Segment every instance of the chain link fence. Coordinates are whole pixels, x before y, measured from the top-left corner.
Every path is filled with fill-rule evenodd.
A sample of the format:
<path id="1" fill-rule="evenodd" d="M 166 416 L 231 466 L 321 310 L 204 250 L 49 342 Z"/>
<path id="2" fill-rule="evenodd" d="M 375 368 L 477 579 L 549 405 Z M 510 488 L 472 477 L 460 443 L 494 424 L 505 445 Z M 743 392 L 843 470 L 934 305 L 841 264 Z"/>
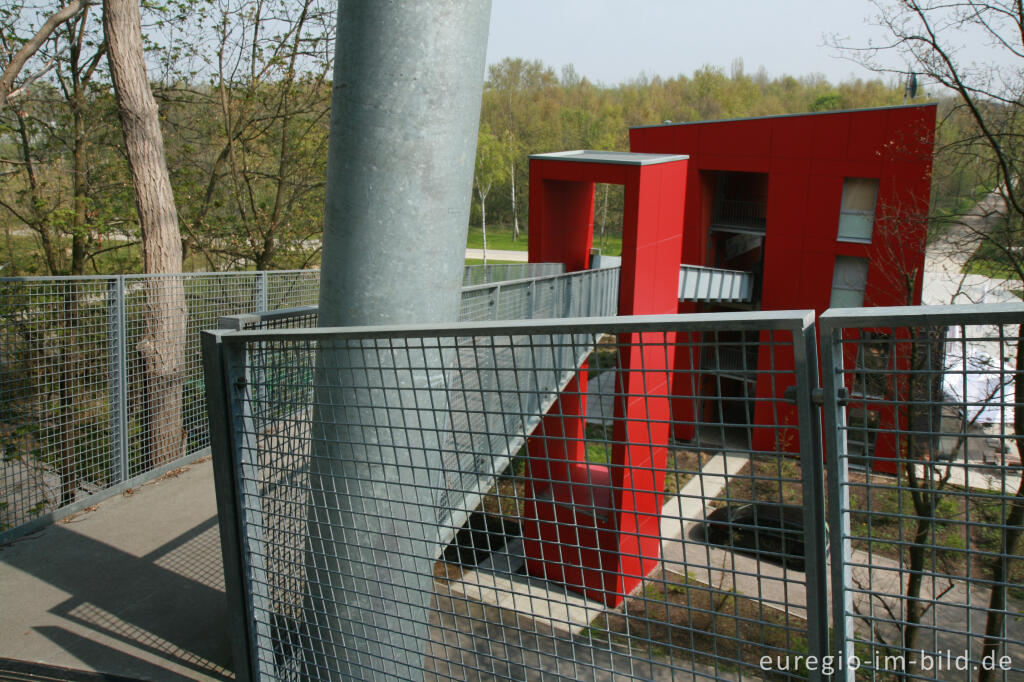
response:
<path id="1" fill-rule="evenodd" d="M 222 316 L 314 305 L 318 297 L 319 271 L 309 270 L 144 276 L 0 278 L 0 540 L 22 533 L 96 501 L 98 495 L 129 487 L 206 453 L 209 443 L 199 347 L 199 331 L 214 328 Z M 547 275 L 565 268 L 559 264 L 465 266 L 466 281 L 492 281 L 496 278 Z"/>

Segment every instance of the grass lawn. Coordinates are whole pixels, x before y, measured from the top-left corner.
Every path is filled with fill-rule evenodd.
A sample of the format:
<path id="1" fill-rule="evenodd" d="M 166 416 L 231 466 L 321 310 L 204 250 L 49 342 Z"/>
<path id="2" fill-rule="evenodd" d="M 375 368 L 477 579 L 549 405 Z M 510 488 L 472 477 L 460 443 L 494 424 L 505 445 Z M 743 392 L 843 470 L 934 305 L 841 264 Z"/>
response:
<path id="1" fill-rule="evenodd" d="M 487 265 L 498 264 L 508 264 L 523 263 L 520 261 L 496 260 L 492 258 L 487 258 Z M 471 258 L 465 258 L 465 265 L 481 265 L 484 263 L 483 259 Z"/>
<path id="2" fill-rule="evenodd" d="M 488 226 L 487 235 L 487 249 L 503 250 L 526 251 L 528 247 L 528 235 L 526 231 L 521 231 L 519 240 L 513 240 L 511 227 L 503 225 Z M 595 234 L 593 246 L 601 249 L 602 254 L 614 256 L 620 255 L 622 250 L 621 235 L 607 235 L 603 243 L 602 243 L 599 235 Z M 469 228 L 467 243 L 467 248 L 483 248 L 482 229 L 477 225 Z"/>
<path id="3" fill-rule="evenodd" d="M 1007 263 L 994 260 L 979 258 L 971 258 L 962 269 L 965 274 L 977 274 L 993 278 L 1004 279 L 1017 279 L 1017 273 Z"/>

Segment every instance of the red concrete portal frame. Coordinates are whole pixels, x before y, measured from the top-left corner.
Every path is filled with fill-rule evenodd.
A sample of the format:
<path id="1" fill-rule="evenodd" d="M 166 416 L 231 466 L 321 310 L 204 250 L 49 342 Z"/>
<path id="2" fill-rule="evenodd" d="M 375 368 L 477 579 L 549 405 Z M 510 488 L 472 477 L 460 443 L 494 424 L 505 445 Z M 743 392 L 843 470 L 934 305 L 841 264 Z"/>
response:
<path id="1" fill-rule="evenodd" d="M 870 260 L 864 306 L 919 305 L 921 297 L 936 109 L 932 104 L 733 120 L 648 126 L 630 129 L 630 149 L 635 152 L 687 154 L 689 158 L 684 227 L 680 263 L 708 266 L 709 231 L 714 193 L 709 184 L 716 172 L 759 173 L 766 182 L 766 214 L 760 308 L 764 310 L 814 309 L 819 315 L 829 307 L 834 265 L 839 255 Z M 792 354 L 781 344 L 776 353 L 759 353 L 758 403 L 754 417 L 754 448 L 797 450 L 799 446 L 795 433 L 796 408 L 780 401 L 787 387 L 785 370 L 792 368 Z M 836 235 L 845 178 L 877 178 L 879 182 L 873 234 L 870 244 L 837 239 Z M 673 407 L 676 437 L 681 440 L 692 438 L 693 411 L 701 409 L 700 400 L 681 380 L 676 386 Z M 900 446 L 890 431 L 875 444 L 876 467 L 891 471 Z M 898 419 L 890 405 L 878 404 L 868 408 L 878 410 L 881 429 L 892 429 Z M 677 358 L 678 377 L 688 376 L 687 356 L 680 353 Z M 697 312 L 699 304 L 681 301 L 678 313 Z M 767 347 L 767 332 L 761 335 L 761 348 Z M 848 356 L 846 366 L 853 367 L 854 358 Z"/>
<path id="2" fill-rule="evenodd" d="M 586 365 L 572 379 L 528 441 L 527 501 L 522 521 L 527 571 L 533 575 L 560 582 L 606 605 L 617 606 L 656 565 L 660 555 L 660 518 L 670 409 L 669 400 L 650 396 L 668 396 L 672 357 L 662 348 L 652 347 L 642 356 L 639 334 L 619 337 L 621 371 L 616 376 L 616 393 L 628 399 L 616 400 L 611 461 L 608 466 L 587 463 L 585 447 Z M 676 313 L 678 302 L 678 284 L 687 166 L 686 156 L 616 152 L 575 151 L 530 156 L 530 262 L 563 262 L 569 272 L 588 268 L 593 237 L 595 182 L 624 185 L 623 242 L 618 311 L 620 315 Z"/>

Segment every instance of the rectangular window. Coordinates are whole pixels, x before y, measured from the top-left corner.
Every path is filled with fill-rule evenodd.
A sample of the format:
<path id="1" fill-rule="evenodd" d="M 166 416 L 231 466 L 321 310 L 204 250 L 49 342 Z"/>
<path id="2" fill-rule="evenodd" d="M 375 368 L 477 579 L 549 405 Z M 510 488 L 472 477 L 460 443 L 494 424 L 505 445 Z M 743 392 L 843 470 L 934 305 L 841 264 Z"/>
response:
<path id="1" fill-rule="evenodd" d="M 871 243 L 879 183 L 878 179 L 864 178 L 846 178 L 844 182 L 838 232 L 838 240 Z"/>
<path id="2" fill-rule="evenodd" d="M 863 258 L 844 256 L 837 256 L 835 262 L 830 307 L 861 307 L 864 302 L 869 263 L 868 258 Z"/>

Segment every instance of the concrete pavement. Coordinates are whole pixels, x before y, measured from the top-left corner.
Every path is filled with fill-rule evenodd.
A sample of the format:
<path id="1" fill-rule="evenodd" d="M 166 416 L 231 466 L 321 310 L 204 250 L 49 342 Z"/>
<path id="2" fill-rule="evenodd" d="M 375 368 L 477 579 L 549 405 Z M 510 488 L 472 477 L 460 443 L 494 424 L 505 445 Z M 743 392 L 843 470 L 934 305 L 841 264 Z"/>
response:
<path id="1" fill-rule="evenodd" d="M 528 262 L 528 251 L 501 250 L 487 249 L 487 255 L 488 261 Z M 470 259 L 483 259 L 483 249 L 477 249 L 467 248 L 465 258 Z"/>
<path id="2" fill-rule="evenodd" d="M 131 493 L 111 498 L 72 518 L 0 548 L 0 656 L 147 680 L 222 680 L 234 677 L 225 618 L 226 609 L 211 464 L 208 459 L 147 484 Z"/>

